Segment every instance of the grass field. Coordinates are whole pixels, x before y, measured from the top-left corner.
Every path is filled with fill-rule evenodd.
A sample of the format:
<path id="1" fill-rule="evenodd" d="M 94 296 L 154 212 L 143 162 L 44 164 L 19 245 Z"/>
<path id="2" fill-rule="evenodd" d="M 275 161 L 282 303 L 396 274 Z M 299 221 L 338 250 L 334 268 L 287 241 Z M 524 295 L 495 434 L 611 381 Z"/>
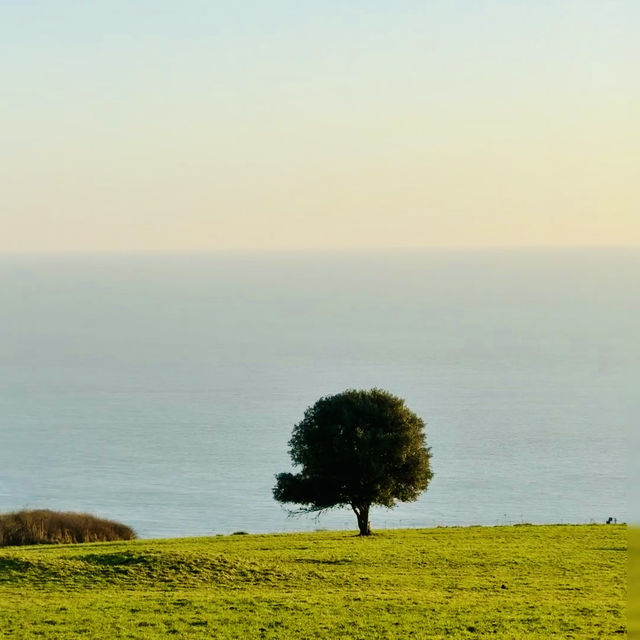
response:
<path id="1" fill-rule="evenodd" d="M 625 613 L 627 560 L 627 530 L 623 525 L 523 526 L 446 528 L 422 530 L 384 530 L 369 538 L 360 538 L 349 532 L 322 532 L 299 534 L 218 536 L 203 538 L 0 549 L 0 638 L 8 638 L 209 638 L 364 638 L 613 638 L 626 636 Z"/>

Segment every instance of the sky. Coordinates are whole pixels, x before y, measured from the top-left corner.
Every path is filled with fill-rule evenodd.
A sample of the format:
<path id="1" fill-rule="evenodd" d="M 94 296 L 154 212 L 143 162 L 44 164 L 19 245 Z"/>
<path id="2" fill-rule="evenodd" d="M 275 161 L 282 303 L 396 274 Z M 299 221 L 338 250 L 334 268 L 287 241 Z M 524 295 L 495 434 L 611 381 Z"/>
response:
<path id="1" fill-rule="evenodd" d="M 635 0 L 361 0 L 216 2 L 211 0 L 0 0 L 0 252 L 253 250 L 433 247 L 640 246 L 640 38 L 640 4 Z"/>

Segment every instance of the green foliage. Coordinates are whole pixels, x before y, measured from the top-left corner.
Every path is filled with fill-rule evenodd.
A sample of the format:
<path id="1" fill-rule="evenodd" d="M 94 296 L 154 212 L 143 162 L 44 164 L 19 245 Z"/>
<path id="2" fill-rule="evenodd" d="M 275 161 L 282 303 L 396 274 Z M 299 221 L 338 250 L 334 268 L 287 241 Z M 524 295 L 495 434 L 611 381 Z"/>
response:
<path id="1" fill-rule="evenodd" d="M 135 533 L 130 527 L 113 521 L 98 518 L 85 513 L 60 512 L 41 510 L 25 510 L 18 512 L 0 515 L 0 546 L 8 546 L 42 544 L 57 544 L 80 543 L 106 541 L 129 540 L 135 538 Z"/>
<path id="2" fill-rule="evenodd" d="M 303 505 L 303 511 L 319 511 L 338 506 L 350 506 L 356 513 L 361 534 L 369 533 L 368 513 L 370 505 L 379 505 L 391 508 L 399 501 L 414 501 L 426 488 L 432 477 L 430 466 L 430 450 L 425 446 L 424 421 L 405 406 L 404 400 L 380 389 L 366 391 L 349 390 L 339 394 L 322 398 L 305 412 L 303 420 L 295 426 L 289 443 L 291 460 L 302 469 L 298 474 L 280 473 L 273 491 L 275 499 L 281 502 Z"/>
<path id="3" fill-rule="evenodd" d="M 623 525 L 484 527 L 383 531 L 369 539 L 342 532 L 269 535 L 222 536 L 211 538 L 9 548 L 0 549 L 0 636 L 4 640 L 42 638 L 46 640 L 129 638 L 156 640 L 170 636 L 193 639 L 259 638 L 285 640 L 297 638 L 343 638 L 347 640 L 378 638 L 500 638 L 538 640 L 554 637 L 579 639 L 625 637 L 627 533 Z"/>

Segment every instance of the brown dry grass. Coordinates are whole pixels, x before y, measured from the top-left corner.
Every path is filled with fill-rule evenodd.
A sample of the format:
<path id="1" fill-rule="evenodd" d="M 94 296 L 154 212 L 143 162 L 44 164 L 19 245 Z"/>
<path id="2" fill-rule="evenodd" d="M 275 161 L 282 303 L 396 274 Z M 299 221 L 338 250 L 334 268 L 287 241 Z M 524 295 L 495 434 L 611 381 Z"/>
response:
<path id="1" fill-rule="evenodd" d="M 9 546 L 47 544 L 59 544 L 127 540 L 135 539 L 135 532 L 129 527 L 117 522 L 98 518 L 87 513 L 59 512 L 48 510 L 24 510 L 19 512 L 0 515 L 0 546 Z"/>

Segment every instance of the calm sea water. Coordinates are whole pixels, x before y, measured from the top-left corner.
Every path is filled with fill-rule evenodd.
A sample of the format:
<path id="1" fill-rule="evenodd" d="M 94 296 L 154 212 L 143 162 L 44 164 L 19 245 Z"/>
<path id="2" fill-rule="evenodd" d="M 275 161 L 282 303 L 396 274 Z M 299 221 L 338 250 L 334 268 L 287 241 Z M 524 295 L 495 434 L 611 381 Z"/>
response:
<path id="1" fill-rule="evenodd" d="M 591 251 L 456 251 L 50 257 L 18 256 L 0 258 L 0 511 L 39 507 L 88 511 L 132 524 L 143 537 L 198 535 L 244 530 L 254 532 L 355 527 L 353 514 L 338 511 L 314 518 L 292 518 L 270 497 L 275 473 L 290 469 L 286 440 L 306 408 L 321 396 L 352 388 L 382 387 L 401 396 L 427 421 L 427 439 L 432 448 L 435 479 L 420 501 L 372 513 L 373 528 L 518 522 L 585 522 L 632 518 L 630 474 L 633 433 L 640 419 L 636 393 L 640 376 L 640 251 Z"/>

